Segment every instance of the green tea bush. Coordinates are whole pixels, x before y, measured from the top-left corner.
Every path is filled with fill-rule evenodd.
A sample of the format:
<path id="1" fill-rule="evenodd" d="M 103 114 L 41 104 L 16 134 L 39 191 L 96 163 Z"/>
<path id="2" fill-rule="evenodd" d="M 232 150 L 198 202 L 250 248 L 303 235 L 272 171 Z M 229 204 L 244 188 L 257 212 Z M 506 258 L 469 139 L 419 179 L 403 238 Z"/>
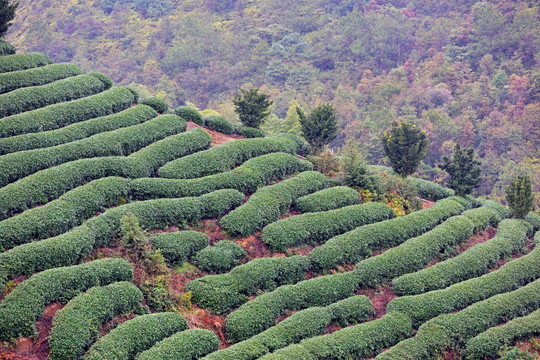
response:
<path id="1" fill-rule="evenodd" d="M 133 274 L 133 270 L 130 264 L 122 259 L 102 259 L 80 265 L 53 269 L 36 274 L 24 281 L 5 297 L 0 306 L 0 339 L 6 341 L 23 336 L 30 336 L 35 332 L 34 327 L 35 322 L 42 314 L 45 307 L 49 304 L 56 301 L 65 302 L 82 292 L 94 286 L 103 285 L 119 281 L 131 281 Z"/>
<path id="2" fill-rule="evenodd" d="M 143 299 L 142 292 L 133 284 L 129 282 L 118 282 L 107 286 L 99 287 L 94 287 L 72 299 L 65 307 L 57 312 L 54 318 L 49 337 L 50 354 L 48 358 L 52 360 L 69 359 L 80 359 L 87 348 L 97 340 L 100 324 L 112 319 L 116 316 L 131 312 L 142 312 L 141 303 Z"/>
<path id="3" fill-rule="evenodd" d="M 266 154 L 276 152 L 282 152 L 295 154 L 297 148 L 294 142 L 286 138 L 282 138 L 272 137 L 273 138 L 255 139 L 248 139 L 232 141 L 216 147 L 172 161 L 159 169 L 158 173 L 160 177 L 170 178 L 185 179 L 197 178 L 227 171 L 239 165 L 252 158 Z"/>
<path id="4" fill-rule="evenodd" d="M 296 200 L 296 209 L 302 213 L 317 212 L 332 210 L 351 205 L 357 205 L 361 203 L 361 196 L 357 191 L 349 187 L 343 186 L 337 186 L 319 191 L 302 197 Z"/>
<path id="5" fill-rule="evenodd" d="M 247 236 L 270 223 L 278 220 L 279 216 L 288 212 L 290 208 L 298 198 L 322 189 L 326 187 L 328 182 L 326 176 L 318 172 L 303 172 L 303 173 L 274 185 L 261 188 L 254 193 L 246 203 L 226 216 L 221 220 L 221 224 L 232 236 Z"/>
<path id="6" fill-rule="evenodd" d="M 136 355 L 151 348 L 158 342 L 173 335 L 174 334 L 186 330 L 188 326 L 187 320 L 179 314 L 171 312 L 149 314 L 136 317 L 121 324 L 99 339 L 95 344 L 91 346 L 85 357 L 88 360 L 105 360 L 134 359 Z"/>
<path id="7" fill-rule="evenodd" d="M 361 205 L 353 205 L 344 207 L 339 209 L 299 215 L 276 221 L 264 227 L 262 234 L 262 240 L 271 247 L 272 251 L 279 251 L 284 252 L 287 248 L 294 247 L 304 244 L 319 244 L 333 237 L 346 232 L 363 225 L 382 221 L 393 218 L 394 214 L 393 210 L 387 205 L 379 203 L 368 203 Z"/>
<path id="8" fill-rule="evenodd" d="M 133 94 L 127 88 L 121 87 L 115 87 L 106 91 L 90 96 L 68 102 L 50 105 L 43 108 L 14 115 L 3 119 L 0 123 L 0 138 L 34 132 L 52 130 L 96 117 L 108 115 L 124 110 L 131 106 L 134 100 Z"/>
<path id="9" fill-rule="evenodd" d="M 224 117 L 216 115 L 204 116 L 204 126 L 210 129 L 229 135 L 234 133 L 236 129 L 235 129 L 234 125 L 227 121 Z"/>
<path id="10" fill-rule="evenodd" d="M 0 74 L 0 95 L 20 88 L 50 84 L 56 81 L 83 74 L 82 70 L 76 64 L 59 63 L 61 64 L 54 64 L 32 69 Z"/>
<path id="11" fill-rule="evenodd" d="M 158 113 L 163 114 L 168 110 L 169 106 L 166 100 L 163 99 L 158 97 L 150 97 L 142 100 L 140 103 L 151 107 L 157 111 Z"/>
<path id="12" fill-rule="evenodd" d="M 50 147 L 75 141 L 90 137 L 97 134 L 143 123 L 157 116 L 156 110 L 144 105 L 138 105 L 115 114 L 96 118 L 73 124 L 59 129 L 19 135 L 5 138 L 0 138 L 0 155 L 26 150 Z"/>
<path id="13" fill-rule="evenodd" d="M 328 240 L 325 244 L 313 250 L 309 255 L 310 259 L 315 270 L 319 271 L 333 268 L 347 263 L 353 264 L 370 255 L 371 251 L 383 249 L 398 245 L 409 239 L 420 235 L 432 229 L 443 221 L 452 216 L 457 215 L 466 210 L 463 206 L 452 200 L 444 199 L 439 201 L 431 208 L 414 212 L 405 216 L 368 225 L 363 226 Z"/>
<path id="14" fill-rule="evenodd" d="M 498 212 L 501 217 L 501 218 L 505 219 L 506 218 L 510 218 L 512 215 L 512 210 L 507 207 L 497 202 L 489 200 L 485 200 L 480 202 L 483 204 L 481 205 L 490 208 Z"/>
<path id="15" fill-rule="evenodd" d="M 16 49 L 13 45 L 8 42 L 4 40 L 0 40 L 0 56 L 12 55 L 16 53 Z"/>
<path id="16" fill-rule="evenodd" d="M 431 200 L 435 201 L 456 195 L 453 189 L 446 188 L 441 185 L 431 181 L 424 180 L 419 178 L 409 177 L 408 180 L 415 185 L 416 188 L 420 197 Z"/>
<path id="17" fill-rule="evenodd" d="M 200 126 L 204 126 L 204 121 L 202 116 L 195 108 L 187 106 L 179 106 L 175 111 L 176 115 L 180 116 L 181 117 L 186 121 L 190 121 Z"/>
<path id="18" fill-rule="evenodd" d="M 471 209 L 466 211 L 461 214 L 466 217 L 473 222 L 474 226 L 474 233 L 480 233 L 485 231 L 488 226 L 492 226 L 496 227 L 502 219 L 499 213 L 492 208 L 485 206 L 478 209 Z"/>
<path id="19" fill-rule="evenodd" d="M 0 156 L 0 186 L 6 185 L 38 171 L 83 158 L 90 158 L 110 156 L 125 156 L 166 137 L 185 131 L 187 122 L 175 115 L 162 115 L 141 124 L 97 134 L 90 137 L 69 143 L 41 149 L 36 149 L 13 153 Z"/>
<path id="20" fill-rule="evenodd" d="M 52 60 L 46 55 L 41 53 L 26 53 L 24 54 L 19 54 L 7 55 L 0 57 L 0 73 L 3 73 L 30 69 L 52 64 Z"/>
<path id="21" fill-rule="evenodd" d="M 197 360 L 204 356 L 217 350 L 220 344 L 219 339 L 213 332 L 203 329 L 192 329 L 177 333 L 161 341 L 148 350 L 138 355 L 135 359 L 138 360 Z"/>
<path id="22" fill-rule="evenodd" d="M 288 133 L 277 133 L 270 136 L 273 137 L 286 137 L 292 140 L 297 144 L 298 148 L 298 154 L 304 156 L 308 155 L 310 151 L 310 147 L 309 146 L 303 139 L 298 136 L 294 134 Z"/>
<path id="23" fill-rule="evenodd" d="M 181 264 L 195 256 L 197 252 L 209 246 L 210 238 L 205 234 L 194 231 L 181 231 L 177 232 L 155 234 L 150 236 L 150 241 L 154 249 L 160 250 L 166 260 L 173 264 Z"/>
<path id="24" fill-rule="evenodd" d="M 240 245 L 228 240 L 222 240 L 215 245 L 208 247 L 202 250 L 194 257 L 193 262 L 200 269 L 212 273 L 220 273 L 228 271 L 235 267 L 246 254 L 246 253 Z"/>
<path id="25" fill-rule="evenodd" d="M 501 222 L 495 237 L 485 242 L 475 245 L 453 258 L 438 263 L 428 268 L 393 279 L 392 285 L 393 292 L 398 295 L 409 295 L 418 294 L 437 289 L 442 289 L 456 283 L 482 275 L 489 269 L 497 265 L 500 259 L 504 259 L 521 250 L 527 239 L 528 225 L 522 220 L 508 219 Z M 480 210 L 481 208 L 470 211 Z"/>
<path id="26" fill-rule="evenodd" d="M 533 231 L 537 231 L 540 230 L 540 215 L 536 213 L 532 212 L 530 212 L 525 218 L 526 221 L 530 223 L 533 228 Z"/>
<path id="27" fill-rule="evenodd" d="M 265 137 L 265 133 L 263 130 L 256 128 L 245 126 L 241 126 L 236 129 L 238 134 L 244 137 L 245 138 L 260 138 Z"/>

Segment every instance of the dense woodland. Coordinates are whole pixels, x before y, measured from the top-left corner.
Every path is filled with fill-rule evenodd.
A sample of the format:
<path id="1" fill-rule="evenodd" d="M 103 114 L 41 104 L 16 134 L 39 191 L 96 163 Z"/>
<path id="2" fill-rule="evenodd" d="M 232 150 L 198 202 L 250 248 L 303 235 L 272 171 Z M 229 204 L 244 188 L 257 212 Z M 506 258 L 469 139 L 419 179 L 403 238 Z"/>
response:
<path id="1" fill-rule="evenodd" d="M 350 136 L 358 140 L 369 163 L 380 164 L 385 161 L 380 139 L 383 130 L 400 118 L 421 126 L 432 141 L 420 175 L 441 181 L 445 174 L 435 166 L 458 144 L 474 147 L 482 160 L 482 183 L 475 194 L 502 197 L 507 185 L 518 172 L 524 171 L 530 175 L 536 191 L 540 191 L 540 15 L 537 1 L 454 1 L 414 0 L 410 1 L 316 0 L 279 1 L 273 0 L 180 1 L 176 0 L 67 0 L 57 7 L 52 0 L 21 0 L 16 19 L 7 37 L 21 52 L 37 51 L 47 53 L 55 62 L 74 62 L 87 71 L 101 71 L 120 84 L 131 84 L 143 94 L 148 92 L 165 98 L 174 106 L 190 102 L 202 109 L 214 109 L 234 122 L 235 116 L 231 99 L 240 87 L 259 87 L 272 95 L 273 113 L 263 128 L 268 132 L 300 132 L 296 104 L 307 110 L 323 102 L 331 102 L 336 109 L 341 133 L 331 146 L 339 149 Z"/>

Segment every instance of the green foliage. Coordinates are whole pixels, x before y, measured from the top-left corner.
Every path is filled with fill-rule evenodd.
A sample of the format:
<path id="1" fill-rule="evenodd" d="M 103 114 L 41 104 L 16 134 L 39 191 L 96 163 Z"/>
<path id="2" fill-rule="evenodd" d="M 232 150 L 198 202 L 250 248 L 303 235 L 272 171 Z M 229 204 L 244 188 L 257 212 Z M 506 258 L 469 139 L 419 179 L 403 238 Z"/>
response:
<path id="1" fill-rule="evenodd" d="M 405 177 L 414 173 L 417 169 L 421 161 L 426 157 L 429 141 L 421 128 L 407 122 L 401 121 L 398 125 L 397 121 L 393 123 L 391 129 L 385 131 L 381 140 L 385 154 L 390 162 L 393 169 L 398 175 Z"/>
<path id="2" fill-rule="evenodd" d="M 13 45 L 8 42 L 4 40 L 0 40 L 0 56 L 12 55 L 16 53 L 16 49 Z"/>
<path id="3" fill-rule="evenodd" d="M 532 192 L 531 182 L 529 176 L 519 176 L 511 182 L 506 191 L 506 199 L 509 206 L 512 210 L 514 217 L 522 219 L 526 217 L 529 212 L 533 210 L 534 206 L 533 202 L 534 200 L 534 196 Z"/>
<path id="4" fill-rule="evenodd" d="M 504 347 L 500 350 L 498 355 L 500 356 L 499 360 L 535 360 L 535 359 L 534 355 L 526 351 L 521 350 L 519 347 L 513 347 L 508 348 Z"/>
<path id="5" fill-rule="evenodd" d="M 336 112 L 335 108 L 330 104 L 323 104 L 318 106 L 307 115 L 298 107 L 296 109 L 302 129 L 302 134 L 309 144 L 318 151 L 324 146 L 328 144 L 336 138 L 338 129 L 337 123 Z"/>
<path id="6" fill-rule="evenodd" d="M 150 241 L 154 249 L 160 250 L 163 256 L 172 264 L 180 264 L 191 259 L 199 251 L 209 246 L 210 238 L 205 234 L 194 231 L 178 231 L 180 232 L 154 234 L 150 236 Z"/>
<path id="7" fill-rule="evenodd" d="M 41 53 L 26 53 L 24 54 L 18 54 L 8 55 L 0 57 L 0 73 L 4 73 L 9 72 L 25 70 L 39 67 L 52 64 L 52 60 L 46 55 Z"/>
<path id="8" fill-rule="evenodd" d="M 232 100 L 235 106 L 235 111 L 238 115 L 241 121 L 246 127 L 259 128 L 264 122 L 270 113 L 269 107 L 274 103 L 269 100 L 270 95 L 265 93 L 259 92 L 259 89 L 253 88 L 248 90 L 240 89 L 240 92 Z"/>
<path id="9" fill-rule="evenodd" d="M 439 165 L 440 168 L 444 170 L 449 174 L 450 178 L 447 182 L 448 187 L 455 190 L 457 196 L 464 196 L 471 193 L 481 180 L 481 163 L 476 159 L 473 148 L 465 148 L 461 149 L 460 145 L 456 143 L 452 160 L 445 156 L 443 159 L 444 163 Z"/>
<path id="10" fill-rule="evenodd" d="M 53 64 L 31 69 L 0 74 L 0 95 L 17 89 L 33 86 L 44 85 L 53 83 L 53 82 L 82 74 L 82 70 L 75 64 L 70 64 L 63 63 L 59 64 Z"/>
<path id="11" fill-rule="evenodd" d="M 191 329 L 185 331 L 179 332 L 159 342 L 150 349 L 139 354 L 135 359 L 138 360 L 194 360 L 202 358 L 204 356 L 217 350 L 220 344 L 219 338 L 211 331 L 203 329 Z"/>
<path id="12" fill-rule="evenodd" d="M 350 187 L 338 186 L 319 191 L 302 197 L 296 200 L 296 209 L 302 213 L 326 211 L 340 208 L 351 205 L 357 205 L 361 203 L 361 197 L 359 193 Z"/>
<path id="13" fill-rule="evenodd" d="M 265 133 L 264 131 L 260 129 L 247 126 L 241 126 L 236 129 L 238 134 L 244 137 L 245 138 L 260 138 L 265 137 Z"/>
<path id="14" fill-rule="evenodd" d="M 198 252 L 193 260 L 195 264 L 199 269 L 212 273 L 220 273 L 228 271 L 235 267 L 246 254 L 246 253 L 240 245 L 228 240 L 222 240 L 213 246 L 210 246 Z"/>
<path id="15" fill-rule="evenodd" d="M 372 192 L 375 190 L 375 178 L 368 173 L 367 167 L 357 147 L 353 142 L 349 142 L 345 147 L 341 161 L 341 168 L 342 166 L 344 184 L 351 187 L 359 189 L 368 190 Z"/>
<path id="16" fill-rule="evenodd" d="M 204 125 L 204 121 L 203 117 L 195 108 L 187 106 L 180 106 L 175 110 L 175 114 L 181 117 L 186 121 L 190 121 L 198 125 L 202 126 Z"/>
<path id="17" fill-rule="evenodd" d="M 19 4 L 18 1 L 8 0 L 0 0 L 0 39 L 5 36 L 9 28 L 12 24 L 12 21 L 15 17 L 15 12 Z"/>
<path id="18" fill-rule="evenodd" d="M 142 100 L 140 103 L 151 107 L 159 113 L 164 114 L 162 113 L 166 113 L 169 107 L 167 101 L 161 98 L 157 97 L 150 97 Z"/>
<path id="19" fill-rule="evenodd" d="M 204 117 L 204 126 L 208 128 L 222 133 L 228 135 L 233 134 L 236 130 L 233 124 L 232 124 L 223 117 L 218 115 L 210 115 Z"/>

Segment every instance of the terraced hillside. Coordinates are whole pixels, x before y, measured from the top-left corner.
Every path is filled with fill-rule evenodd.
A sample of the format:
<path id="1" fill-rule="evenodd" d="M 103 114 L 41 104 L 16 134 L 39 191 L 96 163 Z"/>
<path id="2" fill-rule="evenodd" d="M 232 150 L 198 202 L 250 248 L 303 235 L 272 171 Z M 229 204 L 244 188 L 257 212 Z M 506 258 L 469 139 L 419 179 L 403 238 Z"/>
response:
<path id="1" fill-rule="evenodd" d="M 454 196 L 452 191 L 427 181 L 413 180 L 420 197 L 434 201 L 434 205 L 398 218 L 387 204 L 364 202 L 355 190 L 337 185 L 300 156 L 304 147 L 300 139 L 287 133 L 266 137 L 250 129 L 238 129 L 218 117 L 206 118 L 184 107 L 172 112 L 156 98 L 139 102 L 138 95 L 127 87 L 115 87 L 104 74 L 86 74 L 71 64 L 54 64 L 43 54 L 0 55 L 0 274 L 1 301 L 0 306 L 0 359 L 203 359 L 207 360 L 276 359 L 423 359 L 496 358 L 499 348 L 540 334 L 540 250 L 540 216 L 532 213 L 524 220 L 511 219 L 510 210 L 498 203 Z"/>

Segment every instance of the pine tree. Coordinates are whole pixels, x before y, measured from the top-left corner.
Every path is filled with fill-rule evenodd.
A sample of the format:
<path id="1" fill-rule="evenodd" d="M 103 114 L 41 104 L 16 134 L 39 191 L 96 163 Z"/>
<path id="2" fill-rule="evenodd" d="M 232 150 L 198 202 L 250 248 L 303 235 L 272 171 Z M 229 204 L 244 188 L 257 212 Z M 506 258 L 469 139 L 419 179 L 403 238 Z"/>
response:
<path id="1" fill-rule="evenodd" d="M 366 165 L 356 145 L 353 140 L 349 140 L 343 150 L 342 166 L 343 174 L 343 178 L 345 185 L 355 188 L 358 188 L 368 190 L 372 192 L 375 190 L 375 180 L 373 176 L 368 173 Z"/>
<path id="2" fill-rule="evenodd" d="M 481 163 L 476 159 L 473 148 L 463 148 L 457 143 L 454 148 L 453 159 L 449 159 L 446 155 L 443 159 L 444 163 L 438 166 L 450 175 L 450 178 L 447 182 L 447 186 L 455 191 L 457 196 L 464 196 L 471 193 L 481 180 Z"/>
<path id="3" fill-rule="evenodd" d="M 269 100 L 270 95 L 264 93 L 260 93 L 259 89 L 253 88 L 249 90 L 240 89 L 240 92 L 232 100 L 235 106 L 235 111 L 238 115 L 242 123 L 246 126 L 259 128 L 270 114 L 270 110 L 269 109 L 273 102 Z"/>
<path id="4" fill-rule="evenodd" d="M 531 179 L 527 176 L 518 176 L 511 182 L 506 191 L 506 199 L 510 208 L 512 209 L 514 217 L 522 219 L 533 209 L 533 205 L 534 197 L 532 190 Z"/>
<path id="5" fill-rule="evenodd" d="M 385 154 L 388 158 L 393 169 L 400 176 L 405 177 L 414 173 L 417 169 L 420 163 L 427 154 L 427 149 L 429 142 L 423 130 L 415 125 L 405 122 L 398 123 L 394 122 L 391 129 L 385 131 L 382 138 L 382 143 Z"/>
<path id="6" fill-rule="evenodd" d="M 7 32 L 9 27 L 12 25 L 12 21 L 15 17 L 15 12 L 19 4 L 18 1 L 6 0 L 0 0 L 0 39 L 4 38 Z"/>
<path id="7" fill-rule="evenodd" d="M 316 152 L 320 151 L 322 147 L 328 144 L 336 138 L 338 129 L 337 125 L 336 112 L 335 108 L 330 104 L 322 104 L 314 109 L 308 116 L 298 106 L 296 109 L 302 129 L 302 135 L 308 142 Z"/>

